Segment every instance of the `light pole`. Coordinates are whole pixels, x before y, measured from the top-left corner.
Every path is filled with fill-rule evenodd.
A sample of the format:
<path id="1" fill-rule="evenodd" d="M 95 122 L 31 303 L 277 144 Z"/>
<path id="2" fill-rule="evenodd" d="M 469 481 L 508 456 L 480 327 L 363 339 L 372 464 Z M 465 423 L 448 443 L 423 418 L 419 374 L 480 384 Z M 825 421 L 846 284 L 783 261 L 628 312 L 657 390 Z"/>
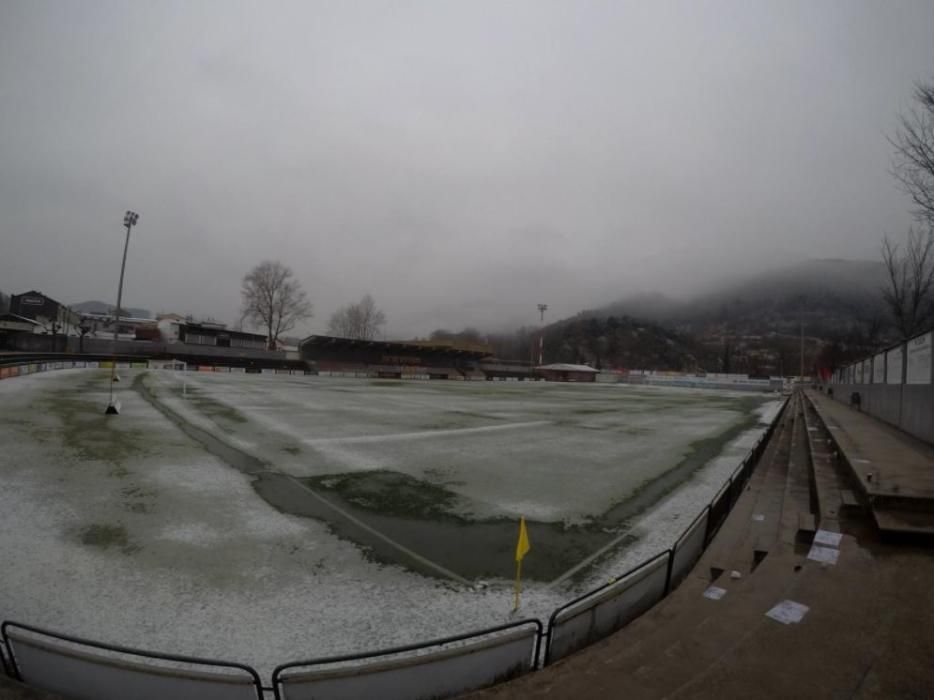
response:
<path id="1" fill-rule="evenodd" d="M 548 308 L 548 304 L 537 304 L 540 315 L 540 325 L 539 348 L 539 366 L 543 365 L 543 337 L 544 331 L 543 327 L 544 313 Z"/>
<path id="2" fill-rule="evenodd" d="M 122 292 L 129 239 L 132 226 L 136 225 L 139 217 L 138 213 L 128 210 L 125 215 L 123 224 L 126 228 L 126 236 L 119 281 L 117 302 L 114 317 L 113 356 L 110 386 L 110 399 L 105 414 L 119 414 L 119 407 L 113 400 L 113 386 L 116 380 L 117 347 L 120 315 L 122 302 Z"/>
<path id="3" fill-rule="evenodd" d="M 803 383 L 804 381 L 804 348 L 803 315 L 801 315 L 799 321 L 800 319 L 800 370 L 799 381 Z"/>

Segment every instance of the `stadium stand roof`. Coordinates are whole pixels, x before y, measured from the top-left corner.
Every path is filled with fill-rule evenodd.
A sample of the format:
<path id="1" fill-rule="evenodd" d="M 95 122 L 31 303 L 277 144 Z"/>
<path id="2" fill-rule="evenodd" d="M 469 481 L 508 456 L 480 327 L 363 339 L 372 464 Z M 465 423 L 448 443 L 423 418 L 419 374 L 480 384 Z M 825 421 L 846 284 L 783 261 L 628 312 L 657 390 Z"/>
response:
<path id="1" fill-rule="evenodd" d="M 299 348 L 303 354 L 313 356 L 316 351 L 330 352 L 339 351 L 366 350 L 391 354 L 410 354 L 429 353 L 436 357 L 441 355 L 452 358 L 478 360 L 491 356 L 491 352 L 478 350 L 460 348 L 442 344 L 435 345 L 422 341 L 416 342 L 363 340 L 359 340 L 329 336 L 311 335 L 301 341 Z"/>
<path id="2" fill-rule="evenodd" d="M 580 372 L 599 373 L 599 371 L 590 366 L 577 364 L 555 363 L 556 364 L 543 365 L 536 367 L 536 370 L 545 370 L 571 372 Z"/>

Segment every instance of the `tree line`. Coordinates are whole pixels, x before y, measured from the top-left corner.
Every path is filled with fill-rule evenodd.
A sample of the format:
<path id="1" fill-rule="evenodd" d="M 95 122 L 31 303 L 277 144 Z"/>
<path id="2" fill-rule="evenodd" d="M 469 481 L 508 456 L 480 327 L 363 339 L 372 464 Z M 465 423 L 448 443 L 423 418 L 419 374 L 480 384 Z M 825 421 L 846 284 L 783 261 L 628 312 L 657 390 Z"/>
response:
<path id="1" fill-rule="evenodd" d="M 300 322 L 313 317 L 313 305 L 295 277 L 292 268 L 278 261 L 267 260 L 258 264 L 245 275 L 241 284 L 241 322 L 247 322 L 264 330 L 269 349 L 275 348 L 280 337 L 297 326 Z M 335 336 L 361 340 L 376 339 L 386 322 L 386 314 L 377 307 L 374 298 L 367 292 L 359 302 L 350 304 L 335 311 L 329 319 L 328 333 Z"/>
<path id="2" fill-rule="evenodd" d="M 902 242 L 896 242 L 885 236 L 882 245 L 882 256 L 887 275 L 883 297 L 893 325 L 901 340 L 907 339 L 934 324 L 934 83 L 916 83 L 914 97 L 915 106 L 899 116 L 897 129 L 890 142 L 894 150 L 892 173 L 901 188 L 912 201 L 916 225 L 910 229 Z"/>

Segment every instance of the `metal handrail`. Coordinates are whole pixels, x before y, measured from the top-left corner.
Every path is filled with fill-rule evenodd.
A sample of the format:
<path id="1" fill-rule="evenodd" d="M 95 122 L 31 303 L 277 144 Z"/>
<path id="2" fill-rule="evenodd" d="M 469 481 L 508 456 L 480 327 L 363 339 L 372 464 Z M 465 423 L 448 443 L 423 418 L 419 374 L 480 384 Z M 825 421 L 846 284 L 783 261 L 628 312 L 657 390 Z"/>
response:
<path id="1" fill-rule="evenodd" d="M 550 659 L 551 643 L 554 629 L 558 615 L 564 611 L 589 598 L 597 595 L 608 588 L 616 584 L 620 580 L 628 577 L 653 564 L 663 556 L 668 556 L 668 572 L 666 576 L 666 590 L 663 596 L 667 595 L 667 587 L 670 576 L 671 559 L 673 555 L 673 549 L 667 549 L 642 562 L 614 579 L 592 590 L 577 597 L 555 609 L 549 618 L 545 642 L 545 653 L 542 666 L 547 666 Z"/>

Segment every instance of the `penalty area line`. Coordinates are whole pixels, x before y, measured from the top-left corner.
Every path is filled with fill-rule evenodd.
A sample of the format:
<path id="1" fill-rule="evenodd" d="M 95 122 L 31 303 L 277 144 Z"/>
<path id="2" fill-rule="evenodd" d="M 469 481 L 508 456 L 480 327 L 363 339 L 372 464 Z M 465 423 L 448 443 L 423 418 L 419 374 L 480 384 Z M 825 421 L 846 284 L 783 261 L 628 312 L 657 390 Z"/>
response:
<path id="1" fill-rule="evenodd" d="M 340 516 L 401 553 L 444 577 L 469 586 L 474 585 L 471 581 L 417 553 L 374 528 L 324 497 L 292 475 L 273 468 L 268 462 L 263 462 L 270 468 L 264 468 L 242 471 L 251 476 L 257 476 L 263 473 L 273 474 L 286 479 Z M 211 431 L 196 425 L 189 419 L 177 413 L 166 405 L 152 397 L 153 405 L 176 422 L 183 431 L 204 446 L 204 441 L 188 432 L 182 424 L 186 425 L 190 430 L 202 433 L 231 449 L 255 459 L 251 454 L 228 443 L 230 436 L 226 436 L 222 439 Z M 224 457 L 214 454 L 222 461 L 236 469 L 237 467 Z M 161 376 L 158 382 L 164 386 Z"/>
<path id="2" fill-rule="evenodd" d="M 617 546 L 623 539 L 629 535 L 632 530 L 630 529 L 593 553 L 546 585 L 547 588 L 553 588 L 561 583 L 588 565 L 611 549 Z"/>
<path id="3" fill-rule="evenodd" d="M 446 429 L 398 433 L 343 437 L 321 438 L 309 438 L 301 441 L 309 446 L 333 444 L 360 444 L 393 441 L 402 441 L 474 434 L 478 433 L 495 432 L 533 427 L 539 427 L 552 424 L 550 420 L 533 421 L 455 429 Z"/>
<path id="4" fill-rule="evenodd" d="M 380 532 L 322 496 L 306 485 L 291 475 L 280 472 L 274 472 L 286 478 L 341 516 L 402 553 L 423 565 L 447 577 L 469 586 L 473 585 L 472 582 L 444 567 L 428 559 Z"/>

